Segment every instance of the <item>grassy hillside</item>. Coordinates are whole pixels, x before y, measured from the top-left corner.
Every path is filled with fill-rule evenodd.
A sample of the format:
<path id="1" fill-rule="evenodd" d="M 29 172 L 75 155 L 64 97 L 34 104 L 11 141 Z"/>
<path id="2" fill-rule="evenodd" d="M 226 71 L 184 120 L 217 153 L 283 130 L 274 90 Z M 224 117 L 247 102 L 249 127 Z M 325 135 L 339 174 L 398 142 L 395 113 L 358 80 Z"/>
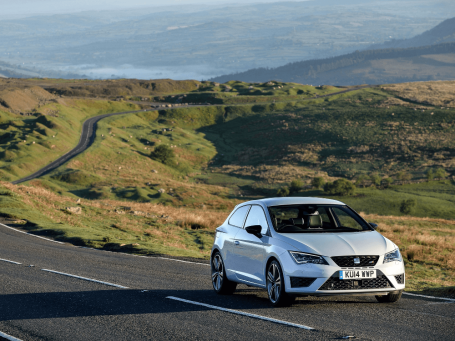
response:
<path id="1" fill-rule="evenodd" d="M 0 192 L 0 215 L 12 218 L 17 226 L 77 244 L 106 249 L 147 254 L 166 254 L 207 258 L 214 230 L 237 203 L 250 199 L 276 196 L 277 190 L 297 179 L 303 183 L 292 195 L 328 197 L 341 200 L 366 216 L 369 221 L 379 223 L 382 231 L 401 247 L 407 263 L 409 289 L 434 291 L 439 287 L 455 286 L 453 256 L 454 247 L 452 223 L 455 218 L 455 185 L 452 178 L 455 168 L 454 132 L 455 126 L 451 83 L 419 83 L 368 88 L 327 97 L 322 96 L 342 90 L 338 88 L 305 86 L 293 83 L 258 84 L 235 82 L 224 84 L 202 82 L 199 88 L 184 93 L 163 95 L 161 100 L 178 102 L 202 100 L 222 100 L 219 105 L 168 109 L 109 117 L 99 122 L 95 141 L 89 149 L 46 176 L 19 186 L 3 182 Z M 27 117 L 4 110 L 1 114 L 3 130 L 1 168 L 3 179 L 10 181 L 54 159 L 78 140 L 80 125 L 85 118 L 102 112 L 127 110 L 136 106 L 128 102 L 106 101 L 55 97 L 38 104 Z M 314 177 L 321 177 L 330 182 L 342 177 L 356 183 L 358 188 L 352 196 L 330 196 L 322 190 L 309 188 Z M 153 154 L 159 146 L 167 146 L 173 156 L 169 162 L 160 161 Z M 444 180 L 426 181 L 426 172 L 443 167 L 447 173 Z M 415 200 L 412 212 L 405 214 L 400 210 L 402 201 Z M 392 179 L 392 183 L 374 186 L 370 176 Z M 67 207 L 81 207 L 80 214 L 68 212 Z M 15 97 L 10 94 L 3 99 L 7 105 Z M 441 294 L 451 294 L 446 288 Z"/>

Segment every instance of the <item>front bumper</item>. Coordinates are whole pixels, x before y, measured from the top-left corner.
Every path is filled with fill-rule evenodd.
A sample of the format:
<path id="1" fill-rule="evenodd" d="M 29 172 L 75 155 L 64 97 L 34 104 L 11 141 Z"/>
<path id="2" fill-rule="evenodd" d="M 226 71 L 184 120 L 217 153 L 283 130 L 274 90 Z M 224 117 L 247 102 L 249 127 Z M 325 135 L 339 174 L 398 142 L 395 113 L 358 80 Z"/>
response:
<path id="1" fill-rule="evenodd" d="M 383 256 L 380 256 L 376 265 L 371 267 L 359 267 L 343 268 L 338 266 L 328 257 L 324 257 L 330 265 L 308 264 L 296 264 L 288 253 L 280 256 L 285 280 L 286 293 L 320 296 L 339 295 L 379 295 L 405 289 L 404 275 L 405 271 L 403 262 L 391 262 L 383 264 Z M 353 270 L 363 270 L 372 269 L 377 270 L 377 279 L 359 280 L 355 281 L 351 280 L 339 280 L 339 270 Z M 308 286 L 296 287 L 296 283 L 309 284 Z"/>

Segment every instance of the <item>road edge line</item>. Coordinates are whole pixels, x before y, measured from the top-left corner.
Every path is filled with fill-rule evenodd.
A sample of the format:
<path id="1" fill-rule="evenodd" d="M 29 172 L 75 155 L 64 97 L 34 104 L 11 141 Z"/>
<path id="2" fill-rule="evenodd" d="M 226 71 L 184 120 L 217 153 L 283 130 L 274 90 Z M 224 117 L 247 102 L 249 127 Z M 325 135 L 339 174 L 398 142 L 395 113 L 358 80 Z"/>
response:
<path id="1" fill-rule="evenodd" d="M 254 314 L 244 312 L 236 310 L 225 308 L 220 307 L 207 304 L 189 300 L 184 299 L 173 296 L 168 296 L 165 298 L 169 299 L 182 302 L 191 304 L 201 306 L 212 309 L 223 311 L 230 313 L 258 319 L 279 324 L 290 326 L 302 329 L 310 330 L 314 330 L 314 328 L 307 326 L 279 320 L 272 318 Z"/>
<path id="2" fill-rule="evenodd" d="M 156 258 L 168 260 L 179 262 L 194 264 L 201 265 L 210 266 L 210 264 L 194 262 L 182 260 L 175 259 L 163 257 L 156 257 L 150 256 L 152 257 L 145 257 L 148 258 Z"/>
<path id="3" fill-rule="evenodd" d="M 455 299 L 440 297 L 430 296 L 426 295 L 416 294 L 411 293 L 403 292 L 403 294 L 413 296 L 426 298 L 433 299 L 445 300 L 448 301 L 455 302 Z"/>
<path id="4" fill-rule="evenodd" d="M 75 278 L 79 279 L 93 282 L 106 285 L 115 287 L 123 289 L 130 289 L 127 287 L 116 284 L 107 282 L 105 282 L 89 278 L 79 276 L 61 272 L 56 271 L 47 269 L 40 269 L 43 271 L 66 276 Z"/>
<path id="5" fill-rule="evenodd" d="M 2 332 L 0 332 L 0 337 L 4 338 L 10 341 L 23 341 L 19 339 L 9 335 Z"/>
<path id="6" fill-rule="evenodd" d="M 65 244 L 65 243 L 58 241 L 57 241 L 43 237 L 30 233 L 16 229 L 12 227 L 6 225 L 2 223 L 0 223 L 0 225 L 7 228 L 17 232 L 32 236 L 48 241 L 60 244 Z"/>

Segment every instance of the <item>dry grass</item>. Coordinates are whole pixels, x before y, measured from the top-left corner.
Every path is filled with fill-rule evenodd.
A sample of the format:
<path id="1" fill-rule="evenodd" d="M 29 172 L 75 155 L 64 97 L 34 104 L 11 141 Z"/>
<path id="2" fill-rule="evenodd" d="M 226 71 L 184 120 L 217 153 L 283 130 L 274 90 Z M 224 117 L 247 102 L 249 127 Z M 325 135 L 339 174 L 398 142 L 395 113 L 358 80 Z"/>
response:
<path id="1" fill-rule="evenodd" d="M 385 90 L 391 91 L 395 94 L 403 98 L 405 98 L 415 102 L 436 106 L 451 107 L 455 107 L 455 81 L 435 81 L 433 82 L 420 82 L 396 84 L 385 86 L 382 88 Z"/>
<path id="2" fill-rule="evenodd" d="M 407 273 L 407 287 L 411 290 L 428 290 L 435 287 L 448 287 L 455 286 L 455 221 L 449 220 L 426 218 L 369 215 L 361 214 L 367 221 L 376 222 L 378 225 L 378 231 L 399 246 L 406 263 Z"/>

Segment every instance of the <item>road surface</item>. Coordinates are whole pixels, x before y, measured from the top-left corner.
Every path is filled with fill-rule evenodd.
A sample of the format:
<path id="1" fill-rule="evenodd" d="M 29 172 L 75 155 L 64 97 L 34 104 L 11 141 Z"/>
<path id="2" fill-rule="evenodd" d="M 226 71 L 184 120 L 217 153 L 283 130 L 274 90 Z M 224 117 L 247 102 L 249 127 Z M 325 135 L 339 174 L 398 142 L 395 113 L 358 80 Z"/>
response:
<path id="1" fill-rule="evenodd" d="M 216 295 L 211 286 L 209 266 L 205 263 L 194 263 L 156 257 L 142 257 L 77 247 L 67 244 L 53 242 L 15 231 L 0 224 L 0 337 L 8 335 L 21 340 L 185 340 L 328 340 L 354 336 L 359 340 L 454 340 L 455 322 L 455 301 L 403 295 L 399 302 L 392 304 L 378 304 L 374 297 L 299 298 L 296 304 L 287 308 L 270 308 L 265 291 L 241 285 L 233 296 Z"/>

